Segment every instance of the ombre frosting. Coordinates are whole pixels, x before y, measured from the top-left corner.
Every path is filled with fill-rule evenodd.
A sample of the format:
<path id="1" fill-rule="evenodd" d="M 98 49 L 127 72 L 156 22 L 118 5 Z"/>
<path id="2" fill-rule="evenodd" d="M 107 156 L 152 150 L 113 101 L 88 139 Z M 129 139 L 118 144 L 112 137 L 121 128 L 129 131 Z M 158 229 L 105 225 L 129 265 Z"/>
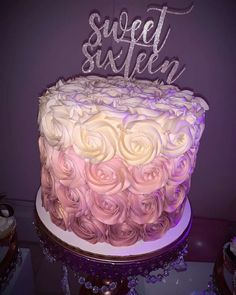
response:
<path id="1" fill-rule="evenodd" d="M 160 85 L 147 81 L 126 81 L 120 77 L 103 78 L 91 76 L 72 79 L 65 82 L 60 80 L 56 85 L 48 89 L 40 99 L 39 118 L 40 132 L 39 145 L 42 168 L 41 172 L 42 200 L 43 205 L 50 215 L 52 222 L 65 230 L 72 231 L 81 238 L 93 243 L 106 242 L 116 246 L 129 246 L 140 240 L 149 241 L 161 238 L 166 231 L 177 224 L 181 217 L 189 188 L 191 175 L 194 169 L 199 142 L 204 128 L 204 116 L 208 107 L 205 101 L 188 90 L 182 90 L 170 85 Z"/>

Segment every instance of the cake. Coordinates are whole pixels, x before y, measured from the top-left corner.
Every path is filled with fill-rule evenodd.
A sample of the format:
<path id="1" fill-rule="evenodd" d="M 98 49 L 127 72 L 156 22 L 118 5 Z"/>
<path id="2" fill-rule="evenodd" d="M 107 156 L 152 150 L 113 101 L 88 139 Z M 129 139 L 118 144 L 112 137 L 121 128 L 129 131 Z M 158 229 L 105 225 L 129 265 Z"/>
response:
<path id="1" fill-rule="evenodd" d="M 0 216 L 0 240 L 4 239 L 8 236 L 9 236 L 12 231 L 14 230 L 15 224 L 15 218 L 13 216 L 6 218 Z"/>
<path id="2" fill-rule="evenodd" d="M 38 122 L 40 131 L 39 144 L 41 167 L 41 179 L 42 205 L 50 215 L 52 223 L 66 231 L 71 231 L 80 238 L 93 244 L 104 242 L 116 247 L 133 245 L 140 240 L 146 242 L 160 239 L 171 228 L 177 225 L 181 217 L 190 187 L 191 175 L 194 170 L 199 143 L 204 127 L 205 111 L 209 108 L 205 101 L 188 90 L 180 90 L 177 86 L 160 84 L 144 80 L 136 80 L 128 81 L 119 76 L 105 78 L 93 76 L 71 78 L 66 81 L 59 80 L 56 85 L 49 88 L 40 98 Z"/>
<path id="3" fill-rule="evenodd" d="M 4 291 L 8 281 L 12 274 L 12 270 L 13 270 L 17 262 L 18 254 L 18 245 L 16 235 L 16 221 L 14 215 L 14 210 L 10 205 L 6 204 L 0 203 L 0 291 Z"/>
<path id="4" fill-rule="evenodd" d="M 214 283 L 216 287 L 219 294 L 230 294 L 235 295 L 236 293 L 236 239 L 235 235 L 232 239 L 224 244 L 223 249 L 220 254 L 217 258 L 214 267 L 213 277 L 214 279 Z"/>
<path id="5" fill-rule="evenodd" d="M 234 237 L 233 237 L 231 241 L 226 243 L 224 246 L 223 251 L 224 266 L 226 267 L 228 271 L 232 273 L 236 272 L 236 236 Z"/>
<path id="6" fill-rule="evenodd" d="M 15 230 L 16 225 L 16 221 L 14 215 L 14 211 L 12 207 L 10 205 L 6 204 L 0 203 L 0 242 L 4 240 L 13 234 Z"/>

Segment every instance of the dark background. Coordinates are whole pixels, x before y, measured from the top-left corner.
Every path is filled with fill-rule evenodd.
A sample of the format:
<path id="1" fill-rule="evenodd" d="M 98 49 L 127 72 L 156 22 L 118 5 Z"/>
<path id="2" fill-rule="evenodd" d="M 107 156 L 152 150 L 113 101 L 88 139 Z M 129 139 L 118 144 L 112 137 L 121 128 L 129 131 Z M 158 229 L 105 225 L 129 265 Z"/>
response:
<path id="1" fill-rule="evenodd" d="M 102 17 L 108 16 L 118 18 L 122 9 L 126 8 L 131 19 L 140 16 L 144 21 L 147 17 L 146 9 L 149 4 L 164 4 L 159 0 L 128 0 L 124 1 L 112 0 L 91 1 L 92 0 L 20 1 L 0 1 L 0 129 L 1 133 L 0 142 L 0 192 L 6 192 L 9 199 L 23 200 L 34 202 L 40 182 L 40 170 L 39 155 L 37 143 L 38 135 L 37 115 L 38 111 L 38 98 L 48 85 L 55 83 L 59 77 L 67 78 L 81 73 L 81 66 L 84 59 L 81 49 L 91 30 L 88 23 L 88 19 L 92 10 L 99 10 Z M 210 106 L 210 111 L 206 115 L 206 128 L 202 139 L 196 168 L 192 178 L 192 184 L 190 198 L 195 216 L 226 219 L 236 221 L 236 117 L 236 99 L 235 95 L 236 89 L 236 0 L 194 0 L 194 10 L 187 16 L 167 16 L 164 24 L 163 33 L 171 26 L 171 32 L 165 46 L 161 52 L 160 61 L 167 57 L 179 57 L 181 67 L 185 64 L 186 70 L 176 82 L 181 88 L 190 88 L 205 98 Z M 180 9 L 190 6 L 192 2 L 188 0 L 165 1 L 169 7 Z M 147 73 L 144 77 L 149 78 Z"/>

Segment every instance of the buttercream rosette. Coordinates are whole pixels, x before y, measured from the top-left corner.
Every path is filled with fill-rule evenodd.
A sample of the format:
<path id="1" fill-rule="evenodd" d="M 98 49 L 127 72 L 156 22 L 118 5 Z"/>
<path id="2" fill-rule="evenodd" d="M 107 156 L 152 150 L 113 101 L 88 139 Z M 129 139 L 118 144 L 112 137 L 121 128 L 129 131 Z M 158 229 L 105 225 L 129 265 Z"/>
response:
<path id="1" fill-rule="evenodd" d="M 164 234 L 170 227 L 170 221 L 167 215 L 166 214 L 162 214 L 155 222 L 151 223 L 144 224 L 142 227 L 141 234 L 142 239 L 145 241 L 152 241 L 161 238 Z"/>
<path id="2" fill-rule="evenodd" d="M 126 220 L 127 216 L 128 206 L 126 193 L 125 192 L 121 192 L 114 195 L 102 195 L 90 190 L 90 194 L 88 197 L 88 207 L 89 207 L 92 214 L 96 219 L 105 224 L 110 225 L 116 224 L 118 223 L 122 223 Z"/>
<path id="3" fill-rule="evenodd" d="M 85 215 L 75 219 L 71 227 L 74 233 L 80 237 L 81 238 L 93 244 L 94 244 L 98 242 L 104 242 L 106 238 L 107 225 L 105 225 L 101 222 L 91 215 Z"/>
<path id="4" fill-rule="evenodd" d="M 92 164 L 88 162 L 85 163 L 85 173 L 87 182 L 90 188 L 94 191 L 100 194 L 105 194 L 109 195 L 117 193 L 123 191 L 130 186 L 130 177 L 129 172 L 127 168 L 120 159 L 113 158 L 112 160 L 103 162 L 98 164 Z"/>
<path id="5" fill-rule="evenodd" d="M 128 218 L 125 222 L 112 225 L 111 224 L 108 228 L 107 240 L 111 245 L 116 246 L 129 246 L 135 244 L 140 238 L 140 234 L 141 226 L 129 219 Z"/>

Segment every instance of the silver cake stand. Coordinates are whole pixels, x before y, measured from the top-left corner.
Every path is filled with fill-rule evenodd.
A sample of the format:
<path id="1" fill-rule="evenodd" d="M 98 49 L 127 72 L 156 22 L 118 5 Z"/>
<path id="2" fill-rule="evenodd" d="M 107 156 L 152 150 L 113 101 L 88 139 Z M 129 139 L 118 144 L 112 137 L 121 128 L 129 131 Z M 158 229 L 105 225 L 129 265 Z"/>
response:
<path id="1" fill-rule="evenodd" d="M 64 272 L 62 283 L 65 295 L 70 293 L 67 274 L 69 269 L 73 272 L 81 286 L 79 294 L 95 294 L 112 295 L 136 294 L 135 287 L 138 282 L 137 275 L 145 277 L 147 283 L 153 283 L 160 282 L 169 275 L 170 271 L 174 269 L 178 271 L 185 270 L 186 266 L 183 258 L 186 253 L 187 239 L 192 223 L 190 202 L 187 202 L 185 208 L 182 219 L 185 218 L 184 227 L 183 222 L 178 224 L 179 230 L 175 230 L 170 234 L 171 244 L 167 238 L 168 243 L 164 246 L 159 244 L 155 250 L 155 243 L 143 242 L 139 246 L 121 247 L 124 249 L 114 249 L 114 255 L 112 255 L 112 247 L 102 244 L 100 249 L 97 245 L 92 245 L 89 249 L 77 239 L 77 245 L 71 241 L 70 237 L 64 237 L 65 232 L 53 225 L 48 214 L 41 205 L 41 194 L 39 190 L 36 201 L 35 218 L 35 223 L 37 231 L 44 253 L 50 262 L 61 261 Z M 158 274 L 154 275 L 152 272 L 158 270 Z"/>

